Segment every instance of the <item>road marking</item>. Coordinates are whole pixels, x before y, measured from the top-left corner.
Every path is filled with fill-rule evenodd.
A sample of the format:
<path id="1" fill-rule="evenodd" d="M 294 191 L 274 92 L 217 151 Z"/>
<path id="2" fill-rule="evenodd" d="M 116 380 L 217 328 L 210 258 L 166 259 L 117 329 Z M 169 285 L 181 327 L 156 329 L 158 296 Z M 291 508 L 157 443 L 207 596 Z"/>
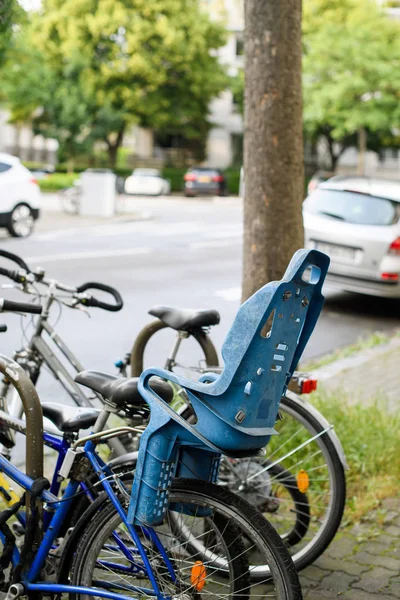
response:
<path id="1" fill-rule="evenodd" d="M 207 248 L 218 247 L 227 247 L 232 245 L 232 240 L 216 240 L 212 241 L 196 242 L 191 243 L 188 245 L 189 249 Z"/>
<path id="2" fill-rule="evenodd" d="M 216 291 L 214 295 L 223 299 L 230 302 L 235 302 L 240 300 L 241 296 L 241 287 L 239 286 L 237 287 L 233 287 L 220 290 Z"/>
<path id="3" fill-rule="evenodd" d="M 38 256 L 32 256 L 25 259 L 29 262 L 45 262 L 43 263 L 62 261 L 75 260 L 89 258 L 97 259 L 100 258 L 112 257 L 149 254 L 152 250 L 150 247 L 138 247 L 136 248 L 130 248 L 110 250 L 104 250 L 80 252 L 74 252 L 59 254 L 53 254 Z"/>
<path id="4" fill-rule="evenodd" d="M 158 222 L 149 219 L 145 220 L 122 221 L 111 223 L 103 223 L 77 228 L 72 228 L 38 234 L 31 239 L 36 242 L 57 240 L 61 237 L 75 236 L 85 234 L 86 237 L 100 237 L 128 235 L 134 233 L 138 234 L 153 235 L 156 237 L 180 237 L 187 235 L 199 234 L 203 232 L 204 226 L 201 222 L 197 221 L 179 222 Z"/>
<path id="5" fill-rule="evenodd" d="M 104 236 L 110 236 L 133 233 L 151 235 L 157 237 L 179 237 L 201 233 L 204 227 L 202 223 L 197 221 L 183 222 L 168 222 L 140 221 L 126 224 L 123 227 L 111 224 L 106 227 L 93 229 L 90 233 L 91 237 Z"/>

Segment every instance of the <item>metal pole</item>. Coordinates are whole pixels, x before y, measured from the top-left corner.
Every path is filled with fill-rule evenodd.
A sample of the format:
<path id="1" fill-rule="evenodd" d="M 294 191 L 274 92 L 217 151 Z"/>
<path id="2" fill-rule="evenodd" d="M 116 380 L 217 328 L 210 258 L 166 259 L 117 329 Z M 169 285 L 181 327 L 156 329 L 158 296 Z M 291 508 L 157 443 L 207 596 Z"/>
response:
<path id="1" fill-rule="evenodd" d="M 34 480 L 43 476 L 43 417 L 41 404 L 36 390 L 31 380 L 19 364 L 4 355 L 0 354 L 0 371 L 10 382 L 15 388 L 19 395 L 23 405 L 26 421 L 26 474 Z M 38 515 L 38 522 L 35 542 L 40 543 L 43 531 L 42 514 L 42 503 L 39 499 L 37 503 Z M 26 503 L 27 516 L 29 516 L 30 508 L 30 501 L 29 494 L 27 494 Z"/>

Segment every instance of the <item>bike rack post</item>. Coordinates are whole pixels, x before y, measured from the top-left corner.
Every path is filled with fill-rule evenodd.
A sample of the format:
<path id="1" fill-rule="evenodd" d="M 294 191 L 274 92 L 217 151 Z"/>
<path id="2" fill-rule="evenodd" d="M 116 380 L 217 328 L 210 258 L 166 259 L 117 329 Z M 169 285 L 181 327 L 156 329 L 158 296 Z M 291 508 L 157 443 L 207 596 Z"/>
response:
<path id="1" fill-rule="evenodd" d="M 17 391 L 19 395 L 23 405 L 26 421 L 26 474 L 34 480 L 43 477 L 43 415 L 40 400 L 34 385 L 29 377 L 22 368 L 16 362 L 4 355 L 0 354 L 0 372 L 10 381 Z M 40 542 L 43 530 L 41 514 L 42 508 L 42 502 L 38 501 L 39 518 L 36 531 L 38 539 L 34 541 Z M 26 506 L 27 514 L 30 512 L 30 503 L 29 494 L 27 494 Z"/>

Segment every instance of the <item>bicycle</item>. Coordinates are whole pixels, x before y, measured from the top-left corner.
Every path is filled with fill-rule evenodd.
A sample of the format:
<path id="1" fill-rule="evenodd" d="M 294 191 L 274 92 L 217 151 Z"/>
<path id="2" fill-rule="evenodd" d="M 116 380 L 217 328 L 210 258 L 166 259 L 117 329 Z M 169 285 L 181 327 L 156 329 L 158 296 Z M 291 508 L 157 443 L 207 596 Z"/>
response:
<path id="1" fill-rule="evenodd" d="M 62 189 L 58 194 L 62 210 L 69 214 L 78 214 L 79 212 L 80 201 L 81 191 L 81 183 L 79 179 L 74 182 L 72 186 L 67 188 Z"/>
<path id="2" fill-rule="evenodd" d="M 303 568 L 315 560 L 326 548 L 332 540 L 340 524 L 345 502 L 345 482 L 344 469 L 346 465 L 343 450 L 331 426 L 315 408 L 292 392 L 288 392 L 281 400 L 280 411 L 284 418 L 275 425 L 284 440 L 278 443 L 276 437 L 270 444 L 272 460 L 267 457 L 238 460 L 229 462 L 224 459 L 220 473 L 222 484 L 240 492 L 243 496 L 268 514 L 290 549 L 297 568 Z M 141 374 L 143 363 L 143 357 L 149 338 L 162 328 L 178 326 L 177 339 L 165 365 L 168 370 L 175 369 L 177 356 L 182 340 L 190 336 L 198 342 L 204 354 L 203 366 L 195 370 L 196 375 L 211 371 L 218 373 L 218 356 L 206 329 L 218 322 L 219 316 L 215 311 L 185 312 L 169 309 L 168 315 L 155 311 L 160 318 L 146 326 L 138 336 L 131 357 L 134 376 Z M 57 289 L 68 291 L 72 302 L 81 302 L 85 299 L 75 288 L 53 281 L 44 302 L 45 309 L 36 326 L 35 333 L 25 349 L 15 355 L 16 360 L 27 368 L 36 383 L 42 364 L 47 364 L 77 405 L 92 406 L 92 401 L 84 395 L 61 363 L 53 364 L 51 350 L 40 337 L 43 331 L 49 333 L 51 342 L 61 349 L 76 373 L 84 368 L 47 322 L 51 304 L 57 300 Z M 32 273 L 23 260 L 1 250 L 0 254 L 19 263 L 20 271 L 11 275 L 23 286 L 24 291 L 29 291 L 29 286 L 40 281 L 48 285 L 43 272 Z M 127 450 L 139 441 L 127 436 L 122 440 L 109 440 L 114 452 L 122 457 L 112 463 L 121 467 L 124 462 L 128 469 L 135 469 L 137 454 L 125 455 Z M 174 408 L 186 418 L 190 418 L 187 399 L 177 392 L 173 404 Z M 141 415 L 135 413 L 135 423 L 144 421 L 149 416 L 144 409 Z M 311 474 L 328 473 L 325 482 Z M 15 415 L 15 408 L 11 402 L 9 411 Z M 322 497 L 321 502 L 315 494 L 319 492 Z M 287 452 L 289 443 L 291 452 Z"/>
<path id="3" fill-rule="evenodd" d="M 257 558 L 269 566 L 269 575 L 259 585 L 259 592 L 281 599 L 301 599 L 301 593 L 295 569 L 278 535 L 256 510 L 230 492 L 205 481 L 199 481 L 182 455 L 176 466 L 192 478 L 169 483 L 169 496 L 156 520 L 152 524 L 141 518 L 131 519 L 126 509 L 129 494 L 125 485 L 96 454 L 96 444 L 123 432 L 127 426 L 104 430 L 109 414 L 131 404 L 132 384 L 126 381 L 125 392 L 109 393 L 102 409 L 85 415 L 85 425 L 92 425 L 92 434 L 78 439 L 78 431 L 83 422 L 78 408 L 74 419 L 63 417 L 63 406 L 53 406 L 53 414 L 45 407 L 47 414 L 64 432 L 64 445 L 70 444 L 60 467 L 56 467 L 55 476 L 68 482 L 61 499 L 48 490 L 49 483 L 43 476 L 43 426 L 41 404 L 31 380 L 18 364 L 0 354 L 0 372 L 11 380 L 20 395 L 27 418 L 26 425 L 1 411 L 0 418 L 13 427 L 25 432 L 31 449 L 26 455 L 27 475 L 23 474 L 5 458 L 0 455 L 0 470 L 30 493 L 26 504 L 25 535 L 21 553 L 15 545 L 15 539 L 5 522 L 25 504 L 22 499 L 0 514 L 0 534 L 5 545 L 0 560 L 1 584 L 10 599 L 37 592 L 51 594 L 67 593 L 118 600 L 133 597 L 154 596 L 161 599 L 173 597 L 183 599 L 210 596 L 247 598 L 250 594 L 250 573 Z M 98 482 L 104 490 L 81 517 L 70 534 L 60 544 L 58 539 L 80 487 L 89 471 L 97 474 Z M 105 391 L 98 382 L 109 384 L 109 377 L 89 372 L 80 375 L 78 381 L 92 387 L 95 374 L 98 390 Z M 40 307 L 4 301 L 3 309 L 37 313 Z M 185 522 L 185 529 L 192 525 L 188 540 L 182 541 L 176 534 L 176 518 Z M 4 579 L 4 572 L 10 561 L 12 565 L 13 578 L 11 584 Z M 209 447 L 197 445 L 196 449 L 214 456 Z M 244 545 L 243 538 L 251 540 L 250 548 Z M 161 387 L 170 394 L 170 387 L 164 383 Z M 145 502 L 139 502 L 137 507 L 147 509 Z M 90 495 L 90 489 L 84 487 L 83 492 Z M 190 454 L 190 443 L 185 450 Z"/>

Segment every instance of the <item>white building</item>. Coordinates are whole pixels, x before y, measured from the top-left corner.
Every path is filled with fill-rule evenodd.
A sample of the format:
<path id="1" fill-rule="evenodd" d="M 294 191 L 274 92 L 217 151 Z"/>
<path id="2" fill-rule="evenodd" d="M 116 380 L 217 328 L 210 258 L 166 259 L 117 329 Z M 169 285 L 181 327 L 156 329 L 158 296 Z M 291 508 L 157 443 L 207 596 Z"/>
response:
<path id="1" fill-rule="evenodd" d="M 209 134 L 207 145 L 207 165 L 222 168 L 230 166 L 235 158 L 235 151 L 240 144 L 243 132 L 242 118 L 235 104 L 232 92 L 227 90 L 211 102 L 209 119 L 213 126 Z M 229 75 L 235 76 L 243 66 L 243 43 L 244 19 L 243 0 L 202 0 L 204 6 L 208 11 L 213 19 L 220 20 L 225 24 L 228 33 L 226 45 L 221 48 L 218 53 L 220 61 L 226 68 Z"/>
<path id="2" fill-rule="evenodd" d="M 41 136 L 33 136 L 32 129 L 28 126 L 15 126 L 9 123 L 9 113 L 5 110 L 0 110 L 0 152 L 4 152 L 18 156 L 25 161 L 31 161 L 46 164 L 55 164 L 57 161 L 57 156 L 58 142 L 53 139 L 46 139 Z"/>

